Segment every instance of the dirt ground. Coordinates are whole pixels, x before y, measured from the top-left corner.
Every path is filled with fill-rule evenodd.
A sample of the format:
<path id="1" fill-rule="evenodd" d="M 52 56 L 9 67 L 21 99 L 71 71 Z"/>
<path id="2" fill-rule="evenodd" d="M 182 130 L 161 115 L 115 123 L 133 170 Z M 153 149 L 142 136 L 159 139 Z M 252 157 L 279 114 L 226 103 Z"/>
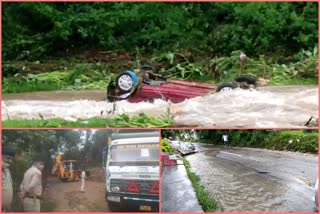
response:
<path id="1" fill-rule="evenodd" d="M 47 185 L 44 194 L 44 199 L 54 204 L 54 208 L 53 212 L 109 212 L 109 208 L 107 203 L 105 199 L 105 189 L 104 174 L 102 169 L 95 169 L 90 171 L 90 176 L 87 178 L 85 186 L 85 192 L 81 193 L 80 189 L 81 185 L 81 181 L 73 182 L 63 182 L 57 177 L 49 177 L 47 181 Z"/>

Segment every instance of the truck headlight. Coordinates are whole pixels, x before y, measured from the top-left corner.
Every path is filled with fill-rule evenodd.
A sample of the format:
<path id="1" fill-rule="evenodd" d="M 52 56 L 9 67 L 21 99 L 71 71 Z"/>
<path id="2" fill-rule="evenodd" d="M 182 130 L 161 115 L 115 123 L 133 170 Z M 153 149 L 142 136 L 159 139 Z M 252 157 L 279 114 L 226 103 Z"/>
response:
<path id="1" fill-rule="evenodd" d="M 120 187 L 118 186 L 113 186 L 112 188 L 111 186 L 111 191 L 115 192 L 119 192 L 120 191 Z"/>

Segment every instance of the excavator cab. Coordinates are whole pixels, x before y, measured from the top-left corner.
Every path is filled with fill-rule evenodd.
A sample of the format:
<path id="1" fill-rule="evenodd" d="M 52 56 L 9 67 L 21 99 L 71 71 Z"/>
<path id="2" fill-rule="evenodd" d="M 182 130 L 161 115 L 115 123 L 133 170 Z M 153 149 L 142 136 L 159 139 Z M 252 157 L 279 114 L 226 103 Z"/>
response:
<path id="1" fill-rule="evenodd" d="M 73 160 L 66 160 L 61 162 L 63 167 L 62 167 L 60 175 L 60 179 L 63 181 L 76 181 L 80 179 L 80 175 L 81 173 L 79 169 L 77 161 Z"/>
<path id="2" fill-rule="evenodd" d="M 75 160 L 62 160 L 62 156 L 59 154 L 58 154 L 55 159 L 55 164 L 52 170 L 52 175 L 59 176 L 59 178 L 63 181 L 75 181 L 79 180 L 81 175 L 81 171 L 79 169 L 78 162 Z"/>

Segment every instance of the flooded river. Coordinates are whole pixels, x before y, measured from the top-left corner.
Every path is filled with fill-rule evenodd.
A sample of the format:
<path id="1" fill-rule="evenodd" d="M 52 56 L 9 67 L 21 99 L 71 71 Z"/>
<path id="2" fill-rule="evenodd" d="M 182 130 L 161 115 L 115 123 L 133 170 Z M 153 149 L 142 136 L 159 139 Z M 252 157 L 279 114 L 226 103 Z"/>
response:
<path id="1" fill-rule="evenodd" d="M 69 120 L 74 120 L 78 118 L 86 118 L 98 116 L 106 117 L 110 117 L 114 116 L 110 112 L 117 114 L 124 113 L 131 115 L 135 115 L 141 112 L 156 116 L 163 115 L 170 107 L 170 112 L 175 115 L 176 126 L 239 127 L 302 127 L 311 116 L 317 117 L 318 113 L 318 90 L 317 86 L 286 86 L 278 87 L 277 86 L 260 88 L 252 91 L 239 89 L 220 93 L 214 93 L 201 97 L 190 99 L 178 104 L 174 104 L 161 100 L 156 100 L 152 103 L 143 102 L 141 103 L 129 103 L 126 101 L 118 101 L 115 105 L 105 101 L 106 95 L 105 91 L 101 90 L 69 91 L 40 92 L 13 94 L 7 94 L 3 95 L 2 108 L 2 120 L 22 118 L 27 119 L 43 117 L 48 118 L 60 117 Z"/>
<path id="2" fill-rule="evenodd" d="M 224 212 L 261 212 L 265 211 L 286 212 L 312 212 L 316 209 L 313 200 L 314 194 L 313 186 L 317 178 L 318 170 L 318 163 L 316 155 L 306 155 L 297 153 L 283 152 L 276 152 L 258 149 L 232 149 L 220 147 L 204 146 L 200 145 L 200 153 L 188 156 L 187 159 L 191 165 L 191 170 L 200 176 L 201 182 L 212 196 L 217 199 Z"/>

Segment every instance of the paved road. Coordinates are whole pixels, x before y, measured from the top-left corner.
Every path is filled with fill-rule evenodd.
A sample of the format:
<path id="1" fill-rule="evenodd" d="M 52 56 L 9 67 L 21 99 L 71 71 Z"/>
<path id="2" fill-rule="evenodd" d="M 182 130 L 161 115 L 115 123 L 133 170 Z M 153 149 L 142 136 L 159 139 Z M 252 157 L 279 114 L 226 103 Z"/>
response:
<path id="1" fill-rule="evenodd" d="M 305 154 L 257 149 L 231 148 L 217 147 L 210 145 L 196 144 L 200 152 L 187 157 L 191 165 L 193 171 L 201 177 L 201 181 L 206 188 L 220 203 L 226 212 L 238 211 L 247 212 L 271 211 L 288 212 L 303 212 L 314 211 L 315 208 L 313 199 L 314 193 L 313 186 L 317 178 L 318 172 L 318 160 L 317 155 Z"/>

